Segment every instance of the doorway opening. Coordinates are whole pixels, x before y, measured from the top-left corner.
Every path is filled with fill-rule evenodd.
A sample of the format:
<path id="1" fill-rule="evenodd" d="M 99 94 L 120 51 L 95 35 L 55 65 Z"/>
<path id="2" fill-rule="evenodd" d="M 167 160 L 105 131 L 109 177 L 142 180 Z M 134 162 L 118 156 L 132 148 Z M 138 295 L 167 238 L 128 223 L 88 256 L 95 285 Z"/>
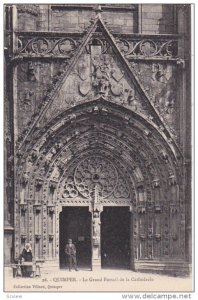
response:
<path id="1" fill-rule="evenodd" d="M 65 251 L 65 246 L 67 243 L 68 239 L 72 239 L 72 241 L 76 247 L 77 253 L 76 255 L 78 268 L 91 269 L 91 252 L 92 254 L 91 247 L 91 214 L 88 207 L 64 207 L 60 215 L 60 245 L 59 249 L 60 267 L 62 269 L 69 267 L 67 265 Z"/>
<path id="2" fill-rule="evenodd" d="M 101 264 L 102 268 L 109 268 L 126 269 L 130 269 L 130 216 L 129 207 L 104 207 L 103 211 L 101 214 Z"/>

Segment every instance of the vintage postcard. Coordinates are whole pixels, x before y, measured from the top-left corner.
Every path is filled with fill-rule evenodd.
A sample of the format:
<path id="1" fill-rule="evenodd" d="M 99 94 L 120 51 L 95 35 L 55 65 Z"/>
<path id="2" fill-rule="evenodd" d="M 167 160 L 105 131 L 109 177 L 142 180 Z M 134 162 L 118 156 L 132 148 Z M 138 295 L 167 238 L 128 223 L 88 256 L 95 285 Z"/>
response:
<path id="1" fill-rule="evenodd" d="M 4 177 L 4 292 L 133 292 L 193 292 L 192 257 L 192 170 L 191 153 L 192 138 L 191 129 L 192 121 L 191 78 L 192 4 L 137 4 L 128 2 L 99 4 L 89 3 L 44 3 L 17 3 L 4 4 Z"/>

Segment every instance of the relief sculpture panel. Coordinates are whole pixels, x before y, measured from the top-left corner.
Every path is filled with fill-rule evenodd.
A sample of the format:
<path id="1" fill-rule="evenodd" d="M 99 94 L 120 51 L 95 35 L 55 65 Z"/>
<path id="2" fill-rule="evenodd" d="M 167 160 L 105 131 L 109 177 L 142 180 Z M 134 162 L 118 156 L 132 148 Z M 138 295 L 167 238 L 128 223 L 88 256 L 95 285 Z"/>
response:
<path id="1" fill-rule="evenodd" d="M 177 112 L 180 108 L 178 89 L 179 82 L 178 81 L 178 70 L 177 66 L 173 63 L 163 63 L 159 62 L 147 63 L 147 64 L 139 62 L 137 63 L 131 61 L 132 68 L 148 94 L 151 102 L 166 126 L 169 130 L 176 141 L 178 141 L 179 135 L 179 126 L 178 128 L 179 120 L 179 116 Z"/>
<path id="2" fill-rule="evenodd" d="M 49 91 L 52 87 L 61 73 L 65 66 L 65 63 L 41 62 L 37 60 L 33 62 L 31 61 L 18 63 L 20 64 L 17 67 L 17 111 L 20 116 L 17 121 L 18 121 L 18 131 L 21 139 L 23 135 L 24 135 L 35 119 L 39 115 L 41 111 L 42 106 L 45 102 L 45 99 Z"/>
<path id="3" fill-rule="evenodd" d="M 102 96 L 107 100 L 124 106 L 134 111 L 144 113 L 142 114 L 148 115 L 143 106 L 141 98 L 139 94 L 136 90 L 133 83 L 128 78 L 115 55 L 109 53 L 93 55 L 86 53 L 84 53 L 76 64 L 75 70 L 71 73 L 56 95 L 50 108 L 46 113 L 45 120 L 51 117 L 52 110 L 56 115 L 61 112 L 74 106 L 86 102 L 94 100 Z"/>

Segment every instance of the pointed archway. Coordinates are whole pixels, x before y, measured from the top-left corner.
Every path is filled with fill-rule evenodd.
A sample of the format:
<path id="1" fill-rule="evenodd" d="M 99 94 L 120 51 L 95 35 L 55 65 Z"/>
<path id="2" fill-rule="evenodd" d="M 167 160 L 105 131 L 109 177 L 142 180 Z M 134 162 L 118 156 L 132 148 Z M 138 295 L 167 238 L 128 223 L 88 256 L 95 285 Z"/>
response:
<path id="1" fill-rule="evenodd" d="M 54 264 L 59 265 L 60 242 L 59 238 L 59 217 L 63 207 L 88 206 L 93 218 L 92 236 L 96 262 L 101 264 L 100 249 L 100 234 L 95 236 L 94 231 L 99 229 L 101 207 L 109 206 L 118 207 L 124 206 L 131 207 L 133 219 L 130 231 L 130 247 L 131 267 L 138 269 L 147 262 L 148 268 L 152 268 L 154 263 L 173 256 L 179 261 L 183 255 L 181 244 L 184 238 L 184 228 L 183 223 L 178 221 L 183 215 L 184 209 L 180 191 L 180 164 L 178 153 L 158 130 L 142 117 L 136 113 L 109 102 L 101 98 L 78 106 L 54 118 L 47 126 L 48 130 L 38 133 L 37 138 L 28 146 L 28 150 L 21 159 L 22 173 L 20 169 L 18 180 L 21 187 L 20 192 L 20 203 L 16 203 L 16 209 L 25 209 L 28 205 L 29 219 L 27 235 L 29 240 L 33 241 L 33 250 L 38 257 L 43 258 L 47 261 L 52 260 Z M 110 190 L 116 197 L 106 199 L 106 194 L 101 194 L 100 175 L 94 171 L 80 171 L 81 175 L 87 174 L 89 184 L 81 186 L 76 177 L 77 170 L 82 168 L 87 157 L 95 159 L 101 156 L 105 162 L 105 166 L 115 166 L 120 178 L 116 186 L 116 190 Z M 28 222 L 27 215 L 23 214 L 20 222 Z M 16 226 L 16 238 L 21 235 L 20 228 Z M 128 185 L 128 189 L 122 188 Z M 37 224 L 43 225 L 37 228 Z M 14 251 L 18 252 L 18 246 Z"/>

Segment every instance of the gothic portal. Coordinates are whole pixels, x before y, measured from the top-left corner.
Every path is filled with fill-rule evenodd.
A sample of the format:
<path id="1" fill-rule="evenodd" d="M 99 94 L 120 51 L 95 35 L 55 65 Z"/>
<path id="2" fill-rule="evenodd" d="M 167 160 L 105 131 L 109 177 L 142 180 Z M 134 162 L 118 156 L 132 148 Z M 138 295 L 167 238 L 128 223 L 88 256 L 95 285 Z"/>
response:
<path id="1" fill-rule="evenodd" d="M 77 248 L 79 267 L 88 269 L 113 268 L 182 273 L 189 270 L 191 258 L 191 213 L 190 152 L 190 88 L 185 84 L 190 72 L 189 52 L 186 46 L 190 39 L 189 27 L 190 13 L 190 5 L 152 5 L 161 17 L 160 25 L 153 13 L 149 14 L 147 5 L 126 5 L 59 5 L 21 4 L 5 6 L 6 45 L 5 58 L 6 71 L 5 90 L 5 127 L 6 133 L 5 154 L 5 263 L 9 263 L 18 257 L 26 241 L 31 243 L 34 257 L 46 266 L 65 267 L 64 249 L 67 238 L 72 238 Z M 112 20 L 118 15 L 117 24 Z M 153 27 L 149 27 L 150 22 L 152 16 Z"/>

